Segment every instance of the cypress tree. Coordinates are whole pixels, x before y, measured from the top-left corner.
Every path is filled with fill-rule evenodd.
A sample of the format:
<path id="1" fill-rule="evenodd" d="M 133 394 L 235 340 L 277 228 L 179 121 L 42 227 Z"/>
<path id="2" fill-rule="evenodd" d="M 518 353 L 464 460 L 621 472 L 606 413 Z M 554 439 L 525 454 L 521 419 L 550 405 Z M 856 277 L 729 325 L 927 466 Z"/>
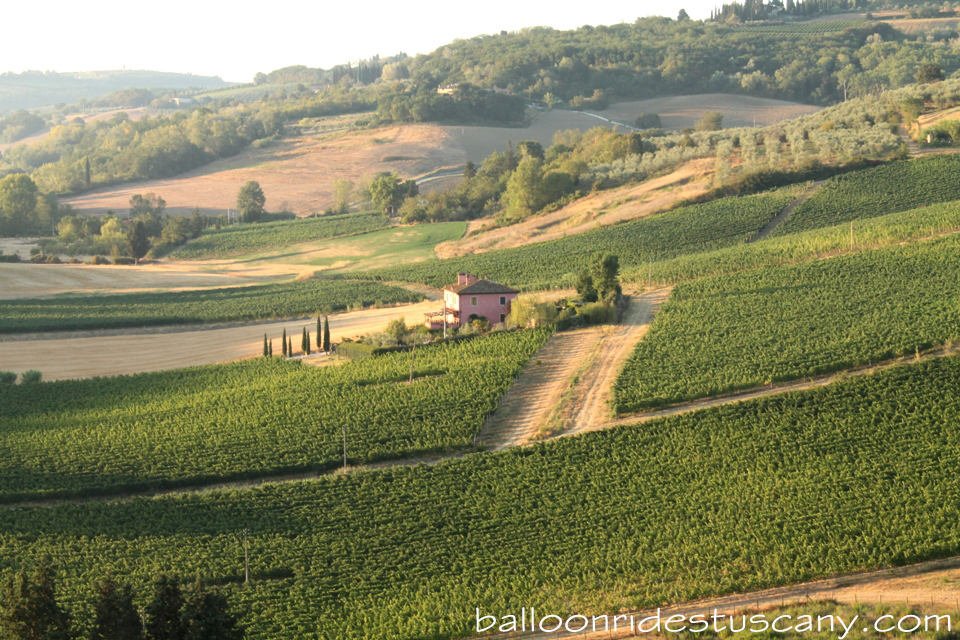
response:
<path id="1" fill-rule="evenodd" d="M 288 344 L 286 330 L 285 327 L 283 331 L 282 342 L 282 353 L 283 357 L 288 357 L 288 352 L 287 348 Z"/>
<path id="2" fill-rule="evenodd" d="M 318 316 L 317 319 L 316 343 L 318 351 L 323 351 L 322 344 L 322 321 L 320 316 Z"/>
<path id="3" fill-rule="evenodd" d="M 303 354 L 307 354 L 309 346 L 308 339 L 307 331 L 305 326 L 302 331 L 301 346 L 301 350 Z"/>
<path id="4" fill-rule="evenodd" d="M 331 349 L 330 329 L 330 325 L 328 316 L 324 317 L 325 322 L 323 336 L 323 350 L 329 353 Z"/>
<path id="5" fill-rule="evenodd" d="M 182 618 L 185 629 L 184 640 L 242 640 L 245 634 L 236 617 L 230 612 L 226 596 L 218 592 L 205 589 L 198 577 L 184 604 Z"/>
<path id="6" fill-rule="evenodd" d="M 44 638 L 44 640 L 68 640 L 72 637 L 70 616 L 57 603 L 55 598 L 54 571 L 45 558 L 31 579 L 27 576 L 25 566 L 21 568 L 15 579 L 11 578 L 6 586 L 3 605 L 0 609 L 0 637 L 11 638 Z"/>
<path id="7" fill-rule="evenodd" d="M 311 354 L 311 335 L 309 330 L 306 330 L 306 354 L 309 355 Z"/>
<path id="8" fill-rule="evenodd" d="M 145 609 L 146 619 L 146 629 L 150 640 L 183 640 L 185 636 L 185 630 L 181 621 L 181 609 L 184 602 L 177 578 L 161 574 L 157 579 L 154 586 L 154 597 Z"/>
<path id="9" fill-rule="evenodd" d="M 289 337 L 288 340 L 288 349 L 287 349 L 289 357 L 293 357 L 292 341 L 292 337 Z"/>
<path id="10" fill-rule="evenodd" d="M 95 604 L 95 613 L 93 629 L 90 636 L 91 640 L 142 640 L 144 636 L 144 631 L 140 616 L 133 602 L 134 594 L 129 584 L 118 585 L 113 579 L 108 577 L 96 585 L 97 598 Z"/>
<path id="11" fill-rule="evenodd" d="M 272 340 L 270 340 L 268 346 L 268 356 L 272 358 L 273 354 Z"/>
<path id="12" fill-rule="evenodd" d="M 268 345 L 267 336 L 265 332 L 263 340 L 263 354 L 262 352 L 263 357 L 267 357 L 269 355 L 268 350 Z"/>

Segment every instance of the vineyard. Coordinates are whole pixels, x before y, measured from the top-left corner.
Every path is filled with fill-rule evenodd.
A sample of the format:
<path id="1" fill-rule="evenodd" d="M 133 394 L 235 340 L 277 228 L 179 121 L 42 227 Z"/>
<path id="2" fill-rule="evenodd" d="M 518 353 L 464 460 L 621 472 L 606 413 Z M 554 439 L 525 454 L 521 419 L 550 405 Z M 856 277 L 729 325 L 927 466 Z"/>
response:
<path id="1" fill-rule="evenodd" d="M 0 301 L 0 333 L 82 330 L 253 320 L 299 317 L 362 307 L 419 302 L 424 296 L 401 288 L 368 281 L 348 280 L 307 280 L 254 286 L 173 292 L 61 297 L 40 299 L 20 299 Z"/>
<path id="2" fill-rule="evenodd" d="M 738 245 L 700 254 L 690 254 L 623 271 L 621 277 L 624 282 L 646 283 L 650 279 L 659 286 L 765 267 L 797 263 L 851 251 L 851 229 L 847 223 L 833 226 L 768 238 L 751 244 Z M 903 242 L 911 242 L 936 235 L 960 231 L 960 200 L 856 221 L 854 225 L 854 240 L 853 251 L 884 247 Z"/>
<path id="3" fill-rule="evenodd" d="M 459 343 L 417 349 L 414 383 L 406 385 L 412 360 L 409 353 L 392 354 L 335 367 L 315 368 L 275 359 L 259 359 L 245 362 L 133 376 L 0 387 L 0 500 L 48 495 L 88 494 L 187 484 L 299 471 L 327 469 L 342 461 L 343 429 L 347 428 L 348 460 L 353 464 L 470 447 L 487 415 L 531 355 L 542 345 L 550 333 L 543 329 L 503 333 Z"/>
<path id="4" fill-rule="evenodd" d="M 864 20 L 835 20 L 829 21 L 770 24 L 755 24 L 747 25 L 741 28 L 752 33 L 759 33 L 783 36 L 801 36 L 815 34 L 826 34 L 843 32 L 849 29 L 867 26 L 868 22 Z"/>
<path id="5" fill-rule="evenodd" d="M 619 256 L 621 268 L 639 267 L 653 260 L 660 260 L 686 254 L 707 251 L 744 242 L 754 234 L 795 196 L 797 189 L 791 188 L 751 196 L 725 199 L 705 204 L 690 206 L 634 221 L 615 225 L 561 239 L 515 248 L 376 271 L 382 279 L 421 282 L 438 287 L 448 284 L 452 273 L 464 270 L 512 286 L 533 289 L 573 286 L 578 272 L 589 264 L 597 252 L 609 252 Z"/>
<path id="6" fill-rule="evenodd" d="M 960 481 L 954 472 L 960 461 L 960 396 L 943 391 L 960 387 L 960 360 L 949 358 L 848 380 L 815 391 L 789 394 L 496 454 L 480 454 L 431 466 L 409 467 L 251 489 L 0 512 L 0 566 L 9 571 L 49 553 L 58 566 L 63 597 L 76 610 L 96 577 L 112 571 L 144 589 L 156 573 L 174 571 L 189 581 L 198 571 L 225 588 L 250 625 L 249 638 L 430 638 L 469 635 L 475 608 L 500 616 L 536 602 L 538 614 L 609 613 L 960 553 Z M 242 529 L 249 528 L 252 585 L 243 586 Z"/>
<path id="7" fill-rule="evenodd" d="M 176 251 L 172 256 L 177 259 L 188 260 L 218 259 L 284 248 L 297 244 L 363 233 L 389 227 L 391 222 L 385 215 L 376 213 L 342 215 L 291 221 L 278 221 L 252 225 L 241 225 L 206 231 L 202 236 Z"/>
<path id="8" fill-rule="evenodd" d="M 644 340 L 639 343 L 613 388 L 617 411 L 625 412 L 850 368 L 907 354 L 960 339 L 960 263 L 955 259 L 960 248 L 960 236 L 952 235 L 938 240 L 844 256 L 792 266 L 768 268 L 676 286 Z"/>
<path id="9" fill-rule="evenodd" d="M 960 170 L 960 155 L 943 155 L 898 162 L 830 178 L 819 192 L 796 208 L 790 217 L 774 231 L 775 236 L 829 226 L 906 210 L 937 203 L 960 200 L 960 182 L 956 179 Z"/>

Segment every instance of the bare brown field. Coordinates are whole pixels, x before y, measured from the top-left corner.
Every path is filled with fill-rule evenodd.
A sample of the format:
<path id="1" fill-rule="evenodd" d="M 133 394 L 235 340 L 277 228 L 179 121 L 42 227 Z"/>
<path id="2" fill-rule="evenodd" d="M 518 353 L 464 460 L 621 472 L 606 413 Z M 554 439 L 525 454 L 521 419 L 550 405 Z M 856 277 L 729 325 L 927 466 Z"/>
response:
<path id="1" fill-rule="evenodd" d="M 595 193 L 575 201 L 556 211 L 535 216 L 516 224 L 487 231 L 479 231 L 491 220 L 485 219 L 472 222 L 470 227 L 473 234 L 454 242 L 443 243 L 437 246 L 436 253 L 441 259 L 546 241 L 595 229 L 599 227 L 642 217 L 668 209 L 681 200 L 699 195 L 709 190 L 715 161 L 711 159 L 700 159 L 689 162 L 666 176 L 649 180 L 639 185 L 623 187 Z"/>
<path id="2" fill-rule="evenodd" d="M 169 213 L 188 214 L 198 207 L 207 214 L 216 215 L 236 206 L 237 191 L 249 180 L 259 181 L 267 199 L 266 208 L 275 211 L 284 208 L 302 216 L 323 210 L 333 203 L 333 181 L 344 177 L 358 182 L 380 171 L 391 171 L 405 178 L 417 177 L 440 169 L 461 166 L 466 160 L 466 154 L 441 127 L 423 124 L 395 126 L 371 130 L 360 130 L 325 136 L 302 135 L 288 138 L 262 148 L 249 148 L 234 157 L 219 160 L 173 178 L 132 183 L 97 190 L 64 201 L 85 213 L 102 214 L 108 209 L 125 211 L 132 195 L 152 192 L 164 198 Z"/>
<path id="3" fill-rule="evenodd" d="M 596 113 L 561 110 L 546 111 L 535 116 L 530 125 L 523 127 L 444 126 L 445 131 L 458 141 L 470 161 L 477 163 L 495 151 L 506 151 L 511 140 L 514 145 L 521 140 L 539 141 L 544 147 L 550 146 L 556 131 L 575 129 L 582 131 L 599 126 L 613 127 L 620 132 L 628 132 L 639 114 L 645 112 L 659 113 L 664 129 L 678 130 L 689 127 L 707 111 L 717 110 L 724 114 L 724 127 L 764 126 L 818 111 L 819 107 L 785 101 L 726 94 L 706 94 L 702 95 L 681 96 L 617 103 L 605 110 Z M 615 123 L 629 125 L 624 128 Z"/>
<path id="4" fill-rule="evenodd" d="M 20 373 L 32 369 L 41 371 L 44 380 L 54 380 L 131 374 L 232 361 L 261 355 L 264 334 L 273 339 L 275 352 L 279 354 L 281 333 L 286 328 L 288 335 L 299 335 L 303 327 L 315 329 L 315 320 L 305 319 L 261 324 L 252 324 L 219 329 L 155 332 L 131 332 L 121 335 L 99 335 L 80 337 L 0 341 L 0 368 Z M 404 317 L 409 325 L 422 321 L 424 312 L 436 310 L 437 302 L 428 300 L 417 304 L 377 309 L 370 309 L 331 315 L 331 338 L 335 343 L 345 337 L 355 337 L 370 332 L 382 330 L 391 319 Z"/>
<path id="5" fill-rule="evenodd" d="M 37 265 L 29 263 L 0 263 L 0 298 L 5 299 L 48 296 L 65 293 L 126 293 L 149 290 L 174 290 L 232 286 L 251 284 L 290 274 L 276 271 L 229 274 L 225 273 L 206 273 L 185 265 L 170 264 L 144 265 L 135 268 L 127 266 L 57 265 Z"/>
<path id="6" fill-rule="evenodd" d="M 90 115 L 79 113 L 70 114 L 66 116 L 64 122 L 67 123 L 71 122 L 77 118 L 81 118 L 87 123 L 93 123 L 99 121 L 108 119 L 119 113 L 126 113 L 131 121 L 135 121 L 139 120 L 145 116 L 152 114 L 151 110 L 144 107 L 138 108 L 112 110 Z M 48 127 L 44 130 L 35 134 L 12 143 L 6 143 L 0 144 L 0 154 L 15 146 L 22 145 L 31 145 L 41 141 L 49 135 L 51 128 Z"/>
<path id="7" fill-rule="evenodd" d="M 902 19 L 884 20 L 889 24 L 898 30 L 910 35 L 916 35 L 940 29 L 955 30 L 960 24 L 960 18 L 954 17 L 950 18 L 914 19 Z"/>
<path id="8" fill-rule="evenodd" d="M 667 97 L 614 104 L 600 114 L 611 119 L 632 125 L 639 113 L 659 113 L 664 129 L 675 130 L 691 127 L 706 111 L 718 111 L 723 114 L 723 126 L 727 128 L 772 125 L 781 121 L 821 111 L 821 107 L 786 101 L 729 94 L 705 94 L 701 95 Z"/>

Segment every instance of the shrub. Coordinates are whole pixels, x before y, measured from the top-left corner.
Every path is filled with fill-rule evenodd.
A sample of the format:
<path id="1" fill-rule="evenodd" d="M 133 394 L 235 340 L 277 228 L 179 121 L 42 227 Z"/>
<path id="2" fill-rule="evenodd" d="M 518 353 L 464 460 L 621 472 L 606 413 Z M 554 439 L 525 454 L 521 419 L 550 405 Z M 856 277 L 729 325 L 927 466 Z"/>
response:
<path id="1" fill-rule="evenodd" d="M 110 264 L 110 260 L 102 255 L 93 255 L 90 261 L 90 264 L 95 265 L 106 265 Z"/>
<path id="2" fill-rule="evenodd" d="M 15 372 L 5 371 L 0 371 L 0 385 L 10 385 L 15 383 L 18 377 Z"/>
<path id="3" fill-rule="evenodd" d="M 136 261 L 130 257 L 118 256 L 113 258 L 113 265 L 134 265 Z"/>
<path id="4" fill-rule="evenodd" d="M 36 370 L 29 370 L 21 373 L 20 380 L 21 384 L 30 384 L 37 383 L 41 382 L 42 376 L 41 372 Z"/>

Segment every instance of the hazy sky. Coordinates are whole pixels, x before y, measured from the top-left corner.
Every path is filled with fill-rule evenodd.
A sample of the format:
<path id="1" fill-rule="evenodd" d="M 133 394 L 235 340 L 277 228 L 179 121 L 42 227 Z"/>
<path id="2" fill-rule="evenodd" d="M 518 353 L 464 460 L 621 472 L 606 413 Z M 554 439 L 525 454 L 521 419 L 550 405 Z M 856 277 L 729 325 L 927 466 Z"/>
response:
<path id="1" fill-rule="evenodd" d="M 591 25 L 631 22 L 641 15 L 677 15 L 681 6 L 695 19 L 707 17 L 716 1 L 698 0 L 673 5 L 646 1 L 559 2 L 555 3 L 500 0 L 432 1 L 292 1 L 250 3 L 204 0 L 163 0 L 159 2 L 96 0 L 88 3 L 57 0 L 36 5 L 19 1 L 4 7 L 4 28 L 0 40 L 0 71 L 46 70 L 69 71 L 112 69 L 143 69 L 217 75 L 228 81 L 249 82 L 254 73 L 296 64 L 327 68 L 339 63 L 375 55 L 428 53 L 453 39 L 541 25 L 562 29 Z"/>

